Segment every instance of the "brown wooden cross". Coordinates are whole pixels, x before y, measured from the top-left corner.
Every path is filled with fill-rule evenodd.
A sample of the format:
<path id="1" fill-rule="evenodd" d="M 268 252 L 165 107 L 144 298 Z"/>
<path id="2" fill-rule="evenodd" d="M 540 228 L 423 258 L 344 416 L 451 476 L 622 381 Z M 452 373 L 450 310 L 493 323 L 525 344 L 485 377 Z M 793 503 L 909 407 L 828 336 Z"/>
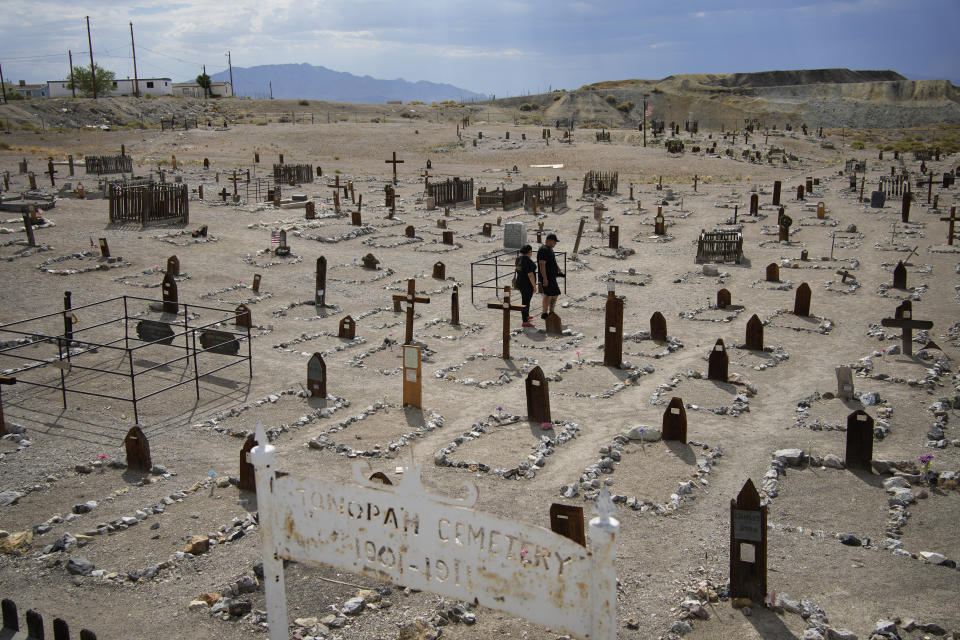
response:
<path id="1" fill-rule="evenodd" d="M 948 245 L 952 245 L 954 237 L 955 223 L 959 220 L 956 216 L 956 206 L 951 207 L 951 212 L 950 216 L 940 218 L 941 221 L 947 221 L 949 225 L 948 228 Z"/>
<path id="2" fill-rule="evenodd" d="M 238 178 L 236 170 L 233 170 L 232 177 L 227 179 L 233 183 L 233 194 L 234 196 L 238 195 L 237 185 L 238 181 L 242 180 L 242 177 Z"/>
<path id="3" fill-rule="evenodd" d="M 51 187 L 55 186 L 55 175 L 57 172 L 54 166 L 52 156 L 48 161 L 48 171 L 44 172 L 49 176 L 51 183 Z"/>
<path id="4" fill-rule="evenodd" d="M 407 302 L 406 311 L 406 320 L 405 339 L 404 344 L 411 344 L 413 341 L 413 324 L 415 303 L 430 303 L 430 298 L 416 295 L 416 284 L 415 279 L 410 278 L 407 284 L 407 294 L 396 294 L 391 297 L 396 304 L 405 301 Z"/>
<path id="5" fill-rule="evenodd" d="M 903 345 L 902 350 L 904 355 L 913 356 L 912 343 L 913 339 L 912 334 L 913 329 L 928 330 L 933 327 L 933 321 L 917 320 L 912 319 L 911 314 L 907 311 L 902 318 L 885 318 L 881 320 L 881 325 L 885 327 L 899 327 L 903 330 L 902 339 Z"/>
<path id="6" fill-rule="evenodd" d="M 488 303 L 488 308 L 502 310 L 503 314 L 503 331 L 502 338 L 503 342 L 502 359 L 510 359 L 510 311 L 523 311 L 523 306 L 519 305 L 512 305 L 510 301 L 510 296 L 511 288 L 505 285 L 504 290 L 503 302 L 494 302 Z"/>
<path id="7" fill-rule="evenodd" d="M 917 185 L 922 187 L 925 183 L 928 187 L 928 192 L 927 205 L 931 204 L 932 194 L 932 186 L 934 182 L 934 174 L 932 169 L 929 174 L 927 182 L 920 181 Z"/>
<path id="8" fill-rule="evenodd" d="M 397 164 L 404 163 L 403 159 L 398 161 L 395 150 L 392 154 L 392 160 L 385 160 L 385 163 L 393 164 L 393 184 L 397 184 Z"/>
<path id="9" fill-rule="evenodd" d="M 841 276 L 841 283 L 845 283 L 848 277 L 856 281 L 856 279 L 854 275 L 850 273 L 846 270 L 837 270 L 836 274 Z"/>

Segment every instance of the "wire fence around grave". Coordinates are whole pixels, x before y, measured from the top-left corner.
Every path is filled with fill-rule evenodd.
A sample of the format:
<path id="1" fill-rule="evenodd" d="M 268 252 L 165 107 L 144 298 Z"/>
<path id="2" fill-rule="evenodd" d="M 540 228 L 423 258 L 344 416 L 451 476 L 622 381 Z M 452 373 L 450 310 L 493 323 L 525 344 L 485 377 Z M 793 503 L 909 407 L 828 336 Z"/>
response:
<path id="1" fill-rule="evenodd" d="M 194 383 L 199 401 L 201 379 L 247 361 L 250 379 L 253 374 L 250 322 L 231 331 L 223 326 L 249 317 L 249 311 L 180 303 L 175 314 L 138 310 L 132 308 L 144 302 L 149 310 L 163 301 L 126 295 L 0 325 L 0 369 L 9 369 L 20 384 L 61 392 L 63 409 L 67 408 L 68 393 L 133 403 L 134 421 L 139 424 L 138 403 L 183 385 Z M 129 381 L 129 395 L 111 392 L 110 378 Z M 93 324 L 78 327 L 75 320 L 79 311 L 95 320 Z M 240 344 L 246 341 L 246 355 L 241 353 Z M 182 355 L 175 355 L 167 348 L 182 351 Z M 172 366 L 179 364 L 179 372 Z"/>
<path id="2" fill-rule="evenodd" d="M 470 263 L 471 283 L 471 303 L 475 305 L 475 289 L 494 289 L 498 300 L 503 286 L 500 283 L 501 279 L 506 279 L 508 285 L 516 272 L 516 260 L 519 255 L 519 250 L 507 250 L 489 257 Z M 562 260 L 562 272 L 567 273 L 567 263 L 566 252 L 555 252 Z M 477 281 L 478 272 L 488 270 L 493 268 L 493 276 Z M 567 294 L 567 284 L 565 276 L 563 282 L 563 295 Z"/>

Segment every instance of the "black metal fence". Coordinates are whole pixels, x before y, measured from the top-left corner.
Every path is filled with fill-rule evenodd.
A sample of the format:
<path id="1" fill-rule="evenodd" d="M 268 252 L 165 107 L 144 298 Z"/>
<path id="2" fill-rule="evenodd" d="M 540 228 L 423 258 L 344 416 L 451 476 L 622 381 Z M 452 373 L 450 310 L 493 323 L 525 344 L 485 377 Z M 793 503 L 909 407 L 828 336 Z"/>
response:
<path id="1" fill-rule="evenodd" d="M 508 284 L 516 273 L 516 260 L 519 254 L 519 250 L 507 250 L 471 263 L 471 303 L 475 305 L 475 289 L 494 289 L 498 299 L 503 286 L 499 282 L 504 278 Z M 554 252 L 558 259 L 562 259 L 561 272 L 567 273 L 567 265 L 566 252 Z M 489 273 L 489 269 L 493 269 L 493 277 L 486 277 L 481 280 L 476 280 L 480 272 L 485 271 Z M 563 277 L 563 293 L 566 294 L 567 290 L 566 278 Z"/>
<path id="2" fill-rule="evenodd" d="M 20 384 L 59 391 L 66 410 L 68 393 L 132 403 L 135 422 L 139 424 L 138 403 L 185 384 L 195 383 L 197 400 L 200 399 L 200 379 L 246 361 L 251 379 L 253 374 L 250 322 L 244 322 L 245 326 L 234 326 L 241 316 L 249 317 L 249 311 L 180 303 L 175 313 L 146 312 L 130 308 L 140 301 L 148 308 L 164 302 L 135 296 L 121 296 L 1 325 L 0 370 L 9 369 Z M 130 395 L 110 395 L 105 377 L 128 378 Z M 73 324 L 77 312 L 84 310 L 92 317 L 110 319 L 87 326 Z M 78 335 L 86 332 L 91 336 L 101 336 L 101 341 L 79 339 Z M 171 366 L 180 363 L 180 375 L 174 374 Z M 215 358 L 212 368 L 204 368 L 210 364 L 207 353 Z M 245 356 L 239 347 L 245 340 L 247 347 Z M 190 324 L 205 315 L 206 321 Z M 117 332 L 117 324 L 122 326 L 122 336 Z"/>

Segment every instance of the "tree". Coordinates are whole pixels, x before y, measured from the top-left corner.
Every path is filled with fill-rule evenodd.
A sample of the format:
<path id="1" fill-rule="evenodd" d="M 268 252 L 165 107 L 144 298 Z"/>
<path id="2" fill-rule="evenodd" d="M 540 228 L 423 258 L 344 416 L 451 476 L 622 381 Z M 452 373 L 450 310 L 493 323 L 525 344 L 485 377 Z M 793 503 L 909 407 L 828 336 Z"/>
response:
<path id="1" fill-rule="evenodd" d="M 199 86 L 204 89 L 205 97 L 210 97 L 211 78 L 205 72 L 197 76 L 196 81 Z"/>
<path id="2" fill-rule="evenodd" d="M 94 88 L 93 79 L 89 68 L 79 66 L 74 68 L 73 73 L 73 84 L 68 79 L 67 88 L 72 90 L 75 84 L 76 89 L 88 98 L 94 94 Z M 113 89 L 113 84 L 115 76 L 114 72 L 106 70 L 96 64 L 94 65 L 97 96 L 107 96 Z"/>

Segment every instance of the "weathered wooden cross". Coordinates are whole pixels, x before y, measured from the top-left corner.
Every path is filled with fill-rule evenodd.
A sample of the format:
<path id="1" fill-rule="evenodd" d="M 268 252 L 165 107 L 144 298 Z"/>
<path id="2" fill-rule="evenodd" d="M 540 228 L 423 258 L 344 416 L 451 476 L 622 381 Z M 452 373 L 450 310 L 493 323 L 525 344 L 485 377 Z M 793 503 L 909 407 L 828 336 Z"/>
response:
<path id="1" fill-rule="evenodd" d="M 54 167 L 52 156 L 48 161 L 48 169 L 45 173 L 49 176 L 52 188 L 55 186 L 55 174 L 57 173 Z"/>
<path id="2" fill-rule="evenodd" d="M 233 176 L 227 179 L 233 183 L 233 195 L 236 196 L 238 195 L 238 189 L 237 187 L 238 181 L 242 180 L 242 177 L 238 178 L 236 170 L 234 168 L 232 175 Z"/>
<path id="3" fill-rule="evenodd" d="M 913 320 L 911 311 L 906 311 L 902 313 L 903 317 L 885 318 L 881 320 L 881 325 L 885 327 L 898 327 L 902 329 L 902 350 L 904 355 L 913 356 L 912 347 L 913 338 L 912 333 L 914 329 L 923 330 L 930 330 L 933 326 L 933 321 L 917 320 Z"/>
<path id="4" fill-rule="evenodd" d="M 510 311 L 523 311 L 523 306 L 519 305 L 511 304 L 510 299 L 511 288 L 508 286 L 504 286 L 503 302 L 494 302 L 488 303 L 488 308 L 502 310 L 503 316 L 502 320 L 503 326 L 502 338 L 503 342 L 502 359 L 510 359 Z"/>
<path id="5" fill-rule="evenodd" d="M 928 191 L 927 204 L 930 205 L 932 197 L 932 186 L 934 182 L 934 174 L 932 170 L 929 175 L 926 184 L 922 181 L 917 184 L 922 187 L 925 184 L 928 186 Z"/>
<path id="6" fill-rule="evenodd" d="M 855 275 L 849 273 L 847 270 L 837 270 L 836 274 L 841 276 L 841 283 L 845 283 L 848 277 L 856 281 Z"/>
<path id="7" fill-rule="evenodd" d="M 395 150 L 392 154 L 392 160 L 385 160 L 385 163 L 393 164 L 393 184 L 397 184 L 397 164 L 404 163 L 404 160 L 397 160 L 396 154 Z"/>
<path id="8" fill-rule="evenodd" d="M 397 304 L 406 300 L 406 320 L 405 339 L 404 344 L 411 344 L 413 341 L 413 326 L 415 303 L 429 303 L 431 298 L 416 295 L 416 280 L 412 278 L 407 281 L 407 294 L 396 294 L 392 296 L 393 301 Z"/>
<path id="9" fill-rule="evenodd" d="M 948 221 L 948 245 L 952 245 L 954 238 L 955 223 L 959 220 L 956 216 L 956 206 L 951 207 L 951 212 L 950 216 L 940 218 L 941 221 Z"/>

